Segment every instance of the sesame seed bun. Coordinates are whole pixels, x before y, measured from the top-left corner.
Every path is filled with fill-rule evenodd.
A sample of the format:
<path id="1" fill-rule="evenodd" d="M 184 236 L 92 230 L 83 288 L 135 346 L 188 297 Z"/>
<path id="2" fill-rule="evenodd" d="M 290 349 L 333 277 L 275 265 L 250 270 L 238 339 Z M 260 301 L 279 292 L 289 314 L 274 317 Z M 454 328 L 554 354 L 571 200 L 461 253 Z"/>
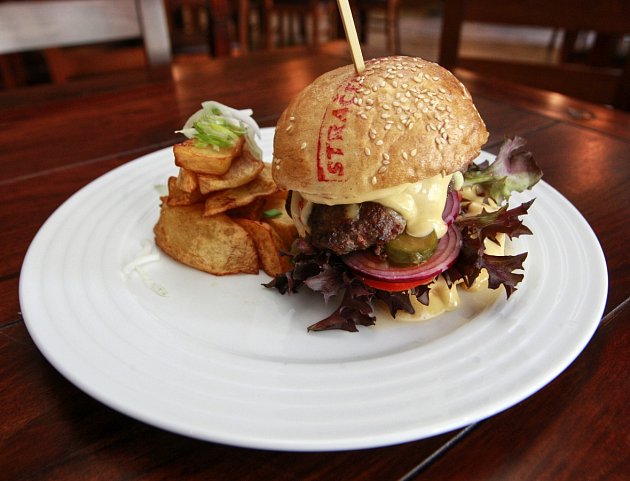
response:
<path id="1" fill-rule="evenodd" d="M 481 147 L 487 140 L 488 134 L 467 90 L 451 73 L 438 65 L 419 58 L 396 56 L 367 61 L 365 71 L 358 75 L 351 64 L 325 73 L 293 99 L 278 121 L 274 141 L 273 178 L 281 188 L 324 197 L 332 200 L 366 195 L 375 190 L 419 181 L 441 173 L 449 174 L 464 168 L 479 154 Z"/>

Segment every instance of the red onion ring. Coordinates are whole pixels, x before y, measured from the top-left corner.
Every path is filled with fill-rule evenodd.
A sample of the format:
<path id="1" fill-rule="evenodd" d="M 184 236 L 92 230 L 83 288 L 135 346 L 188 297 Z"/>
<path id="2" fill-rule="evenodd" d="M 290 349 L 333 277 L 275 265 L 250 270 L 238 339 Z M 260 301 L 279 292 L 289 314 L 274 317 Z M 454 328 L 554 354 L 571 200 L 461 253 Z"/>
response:
<path id="1" fill-rule="evenodd" d="M 448 193 L 444 210 L 442 214 L 442 218 L 447 225 L 450 226 L 459 214 L 460 210 L 460 194 L 456 191 L 453 190 Z"/>
<path id="2" fill-rule="evenodd" d="M 386 260 L 381 259 L 368 250 L 352 252 L 341 257 L 344 263 L 354 272 L 364 277 L 392 282 L 400 282 L 430 279 L 445 271 L 454 263 L 458 256 L 462 245 L 461 235 L 458 229 L 451 225 L 445 235 L 441 238 L 433 255 L 425 262 L 415 266 L 407 266 L 403 267 L 391 264 Z"/>

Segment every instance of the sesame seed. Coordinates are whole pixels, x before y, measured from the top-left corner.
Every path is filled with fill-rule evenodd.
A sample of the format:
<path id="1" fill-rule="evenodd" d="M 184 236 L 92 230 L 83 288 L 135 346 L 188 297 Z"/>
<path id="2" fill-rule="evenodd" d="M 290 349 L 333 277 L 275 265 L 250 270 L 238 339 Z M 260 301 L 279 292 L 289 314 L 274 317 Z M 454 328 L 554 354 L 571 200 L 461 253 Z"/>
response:
<path id="1" fill-rule="evenodd" d="M 382 163 L 384 165 L 389 165 L 390 163 L 390 161 L 388 160 L 383 160 Z"/>
<path id="2" fill-rule="evenodd" d="M 380 146 L 383 145 L 383 140 L 380 139 L 375 142 L 376 144 L 376 145 Z"/>
<path id="3" fill-rule="evenodd" d="M 376 177 L 372 177 L 371 182 L 372 184 L 376 184 L 377 183 L 377 179 Z"/>
<path id="4" fill-rule="evenodd" d="M 382 156 L 384 160 L 389 160 L 390 158 L 389 154 L 385 153 L 384 152 Z"/>
<path id="5" fill-rule="evenodd" d="M 360 116 L 362 119 L 367 120 L 368 117 L 367 116 L 365 113 L 362 113 Z"/>
<path id="6" fill-rule="evenodd" d="M 386 119 L 390 117 L 390 115 L 386 113 L 382 113 L 384 114 L 381 114 L 381 118 L 384 119 Z"/>
<path id="7" fill-rule="evenodd" d="M 408 160 L 408 156 L 407 152 L 403 151 L 402 154 L 402 156 L 404 160 Z"/>
<path id="8" fill-rule="evenodd" d="M 439 79 L 439 77 L 435 76 L 431 78 L 435 81 L 438 81 Z"/>
<path id="9" fill-rule="evenodd" d="M 287 126 L 285 130 L 288 132 L 293 128 L 293 124 L 291 124 Z"/>
<path id="10" fill-rule="evenodd" d="M 387 169 L 387 167 L 386 166 L 382 166 L 378 169 L 378 173 L 380 174 L 384 173 Z"/>
<path id="11" fill-rule="evenodd" d="M 304 141 L 301 145 L 300 149 L 301 147 L 301 151 L 302 150 L 306 149 L 307 145 L 306 141 L 305 143 Z"/>
<path id="12" fill-rule="evenodd" d="M 289 119 L 290 121 L 294 121 L 295 119 L 295 117 L 294 116 L 290 116 Z"/>
<path id="13" fill-rule="evenodd" d="M 417 155 L 417 149 L 414 148 L 411 152 L 411 156 L 414 157 Z"/>
<path id="14" fill-rule="evenodd" d="M 413 128 L 414 124 L 413 122 L 409 122 L 408 126 L 407 124 L 408 129 L 412 130 L 411 129 Z"/>
<path id="15" fill-rule="evenodd" d="M 392 124 L 386 124 L 384 127 L 385 130 L 387 131 L 391 129 Z"/>
<path id="16" fill-rule="evenodd" d="M 383 104 L 382 107 L 385 110 L 389 110 L 391 107 L 387 104 Z"/>
<path id="17" fill-rule="evenodd" d="M 371 154 L 371 149 L 370 151 L 369 147 L 365 147 L 364 151 L 367 156 L 370 156 Z"/>

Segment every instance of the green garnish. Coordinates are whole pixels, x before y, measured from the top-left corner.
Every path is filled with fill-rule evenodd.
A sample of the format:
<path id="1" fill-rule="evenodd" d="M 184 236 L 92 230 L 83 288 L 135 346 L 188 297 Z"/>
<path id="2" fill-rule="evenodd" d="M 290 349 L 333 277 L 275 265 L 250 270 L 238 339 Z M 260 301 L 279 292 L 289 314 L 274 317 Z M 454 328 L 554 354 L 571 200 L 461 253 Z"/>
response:
<path id="1" fill-rule="evenodd" d="M 274 218 L 278 217 L 282 215 L 281 211 L 278 209 L 274 208 L 263 212 L 263 217 L 268 218 Z"/>
<path id="2" fill-rule="evenodd" d="M 210 112 L 205 112 L 203 116 L 193 124 L 195 143 L 196 147 L 202 147 L 213 146 L 219 148 L 232 146 L 240 137 L 246 133 L 246 128 L 240 125 L 230 122 L 223 116 L 218 108 L 212 108 Z"/>

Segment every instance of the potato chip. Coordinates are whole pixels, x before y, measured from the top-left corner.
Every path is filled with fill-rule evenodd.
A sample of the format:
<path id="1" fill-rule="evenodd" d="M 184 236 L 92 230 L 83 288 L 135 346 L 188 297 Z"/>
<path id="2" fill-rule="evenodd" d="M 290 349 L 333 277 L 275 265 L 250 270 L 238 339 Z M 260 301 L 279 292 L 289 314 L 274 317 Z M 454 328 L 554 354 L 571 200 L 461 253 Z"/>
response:
<path id="1" fill-rule="evenodd" d="M 195 190 L 199 190 L 199 184 L 197 176 L 198 175 L 194 172 L 183 168 L 179 168 L 179 173 L 177 177 L 177 181 L 176 186 L 181 190 L 190 193 L 194 192 Z"/>
<path id="2" fill-rule="evenodd" d="M 259 268 L 257 249 L 247 230 L 227 216 L 221 214 L 210 217 L 203 217 L 203 205 L 197 205 L 172 207 L 167 204 L 162 204 L 159 220 L 154 228 L 156 244 L 168 255 L 177 261 L 197 269 L 217 275 L 241 273 L 258 274 Z"/>
<path id="3" fill-rule="evenodd" d="M 247 231 L 253 240 L 256 248 L 261 267 L 268 275 L 274 277 L 290 270 L 290 263 L 289 259 L 281 254 L 281 240 L 270 226 L 263 222 L 245 219 L 236 219 L 234 220 Z"/>
<path id="4" fill-rule="evenodd" d="M 204 201 L 204 197 L 198 189 L 191 192 L 187 192 L 180 189 L 177 185 L 177 177 L 169 177 L 168 182 L 168 190 L 169 194 L 167 198 L 167 204 L 170 206 L 183 206 L 201 203 Z"/>
<path id="5" fill-rule="evenodd" d="M 282 250 L 289 252 L 294 241 L 298 237 L 297 230 L 293 221 L 288 215 L 280 215 L 282 216 L 271 218 L 263 218 L 263 221 L 271 226 L 281 240 Z"/>
<path id="6" fill-rule="evenodd" d="M 173 150 L 175 158 L 175 164 L 188 170 L 199 173 L 215 175 L 223 175 L 228 171 L 233 159 L 240 155 L 244 141 L 244 137 L 241 137 L 233 146 L 217 148 L 213 146 L 203 147 L 196 147 L 194 138 L 173 146 Z"/>
<path id="7" fill-rule="evenodd" d="M 244 148 L 242 154 L 233 160 L 229 170 L 222 176 L 203 174 L 199 174 L 198 179 L 200 191 L 205 194 L 225 189 L 238 187 L 248 183 L 254 179 L 264 169 L 264 163 L 252 155 L 247 148 Z"/>
<path id="8" fill-rule="evenodd" d="M 265 164 L 264 168 L 258 176 L 252 181 L 242 186 L 232 189 L 217 192 L 209 194 L 206 198 L 204 216 L 210 216 L 215 215 L 237 207 L 240 207 L 248 204 L 257 198 L 275 193 L 278 189 L 271 175 L 271 164 Z"/>
<path id="9" fill-rule="evenodd" d="M 243 206 L 234 208 L 227 211 L 226 210 L 226 214 L 233 218 L 241 218 L 253 220 L 260 220 L 263 215 L 265 207 L 265 199 L 261 197 L 255 199 L 250 203 Z"/>
<path id="10" fill-rule="evenodd" d="M 292 219 L 287 213 L 285 207 L 287 191 L 279 191 L 265 198 L 265 203 L 262 216 L 262 220 L 270 225 L 282 240 L 282 249 L 288 252 L 293 242 L 297 237 L 297 230 Z M 270 213 L 274 215 L 264 215 Z"/>

